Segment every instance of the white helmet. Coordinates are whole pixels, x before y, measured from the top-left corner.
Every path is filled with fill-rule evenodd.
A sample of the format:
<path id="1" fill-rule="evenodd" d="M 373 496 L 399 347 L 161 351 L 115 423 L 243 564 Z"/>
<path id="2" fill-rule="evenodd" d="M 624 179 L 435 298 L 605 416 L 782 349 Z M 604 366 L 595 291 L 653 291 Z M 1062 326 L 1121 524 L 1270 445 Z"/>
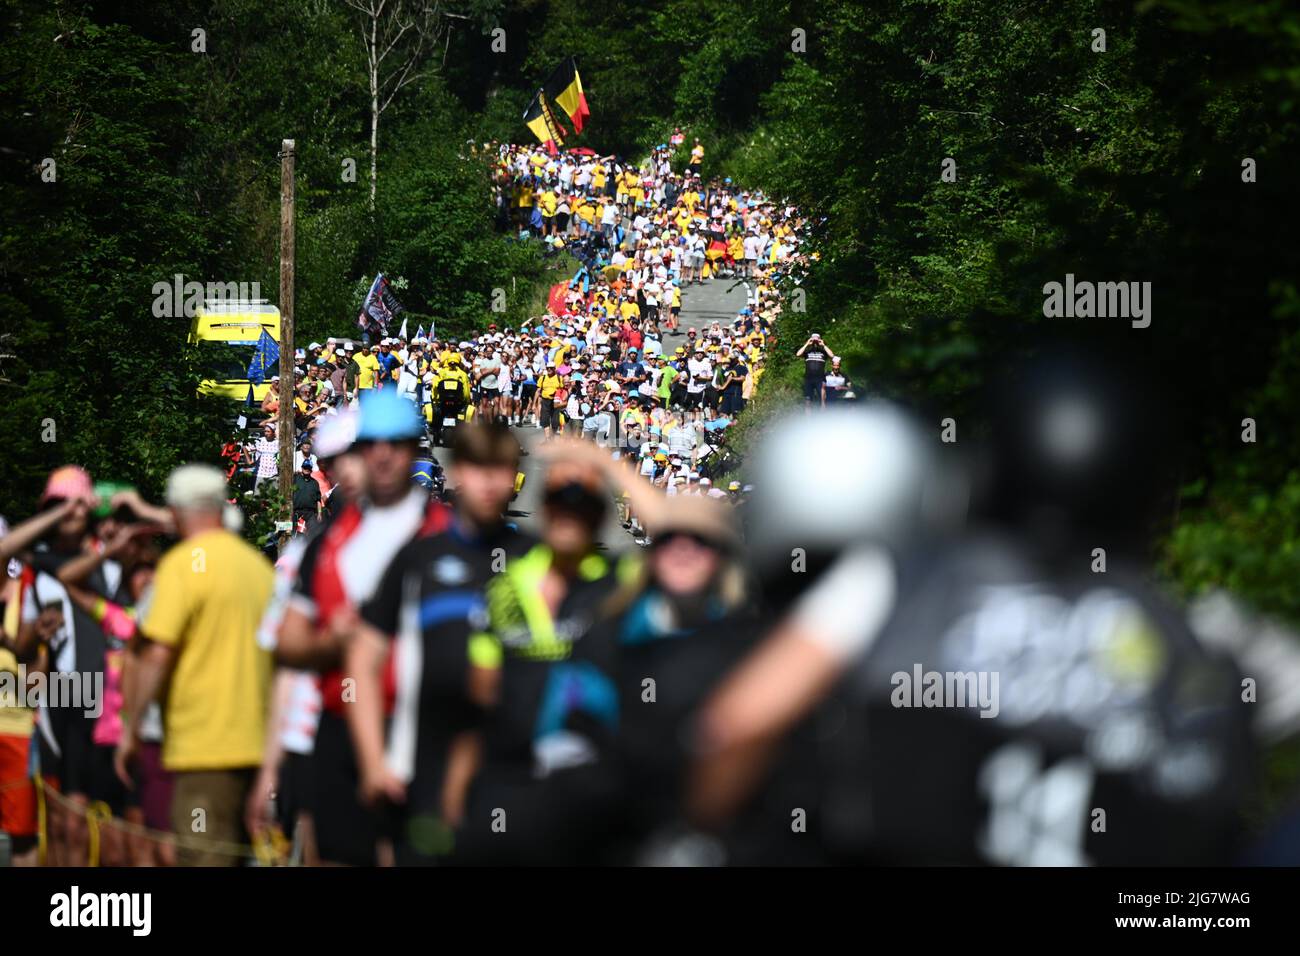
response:
<path id="1" fill-rule="evenodd" d="M 321 421 L 316 436 L 314 448 L 319 458 L 332 458 L 347 451 L 355 441 L 358 415 L 357 410 L 350 408 L 342 408 L 337 413 L 325 416 Z"/>
<path id="2" fill-rule="evenodd" d="M 883 402 L 866 405 L 835 407 L 808 414 L 795 413 L 776 424 L 756 452 L 748 538 L 758 569 L 788 567 L 795 548 L 808 555 L 828 555 L 857 542 L 872 541 L 895 549 L 907 544 L 923 526 L 949 514 L 954 497 L 945 490 L 947 476 L 939 467 L 933 448 L 911 418 L 894 406 Z"/>

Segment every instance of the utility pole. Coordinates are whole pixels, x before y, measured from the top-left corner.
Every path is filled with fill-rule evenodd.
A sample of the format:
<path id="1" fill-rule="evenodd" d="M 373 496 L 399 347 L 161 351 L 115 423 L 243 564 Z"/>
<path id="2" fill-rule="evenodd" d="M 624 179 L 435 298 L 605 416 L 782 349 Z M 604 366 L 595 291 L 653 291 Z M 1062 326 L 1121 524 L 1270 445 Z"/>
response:
<path id="1" fill-rule="evenodd" d="M 293 330 L 295 267 L 295 186 L 294 178 L 295 144 L 294 139 L 283 139 L 280 157 L 282 162 L 281 173 L 280 289 L 279 299 L 280 317 L 280 339 L 279 343 L 280 371 L 278 430 L 279 449 L 278 454 L 279 488 L 285 511 L 283 516 L 292 519 L 291 501 L 294 465 L 294 334 Z"/>

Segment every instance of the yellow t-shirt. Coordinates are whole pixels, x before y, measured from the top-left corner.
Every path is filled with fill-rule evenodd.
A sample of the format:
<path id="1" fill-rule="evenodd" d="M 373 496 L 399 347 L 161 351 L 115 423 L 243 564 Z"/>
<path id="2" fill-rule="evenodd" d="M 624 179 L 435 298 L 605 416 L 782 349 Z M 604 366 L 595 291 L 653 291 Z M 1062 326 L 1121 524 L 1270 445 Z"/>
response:
<path id="1" fill-rule="evenodd" d="M 17 660 L 13 653 L 7 650 L 0 649 L 0 673 L 8 673 L 14 677 L 0 681 L 0 735 L 13 736 L 26 738 L 31 735 L 35 715 L 30 709 L 17 706 L 17 699 L 6 692 L 6 687 L 11 686 L 16 690 L 18 685 L 17 677 L 19 673 Z"/>
<path id="2" fill-rule="evenodd" d="M 592 185 L 595 189 L 600 190 L 604 188 L 606 184 L 606 171 L 602 164 L 597 164 L 592 171 Z"/>
<path id="3" fill-rule="evenodd" d="M 357 389 L 370 389 L 374 387 L 376 375 L 379 368 L 378 359 L 373 353 L 369 356 L 359 353 L 354 358 L 360 369 L 357 380 Z"/>
<path id="4" fill-rule="evenodd" d="M 557 197 L 553 191 L 547 190 L 539 195 L 539 206 L 541 213 L 544 217 L 551 217 L 555 215 L 557 207 Z"/>
<path id="5" fill-rule="evenodd" d="M 547 399 L 552 399 L 555 395 L 562 383 L 562 379 L 558 374 L 554 375 L 550 375 L 543 373 L 540 377 L 538 383 L 540 397 Z"/>
<path id="6" fill-rule="evenodd" d="M 628 319 L 640 316 L 640 308 L 634 300 L 626 300 L 620 306 L 620 311 L 623 318 Z"/>
<path id="7" fill-rule="evenodd" d="M 6 695 L 0 684 L 0 735 L 30 737 L 34 722 L 34 713 L 30 709 L 17 706 L 17 701 Z M 2 624 L 5 632 L 11 635 L 17 634 L 20 624 L 20 601 L 16 599 L 8 602 Z M 0 648 L 0 672 L 7 672 L 15 675 L 13 687 L 17 688 L 18 661 L 12 652 Z M 31 594 L 25 596 L 24 600 L 35 600 Z M 19 591 L 18 582 L 14 582 L 15 594 Z"/>
<path id="8" fill-rule="evenodd" d="M 258 627 L 273 590 L 273 569 L 261 554 L 235 534 L 218 529 L 187 538 L 170 549 L 158 564 L 151 600 L 140 628 L 145 636 L 176 651 L 175 665 L 163 707 L 164 730 L 163 765 L 169 771 L 226 769 L 258 766 L 262 759 L 272 668 L 271 654 L 257 644 Z"/>
<path id="9" fill-rule="evenodd" d="M 526 185 L 519 188 L 515 205 L 519 208 L 532 208 L 534 192 L 531 187 Z"/>
<path id="10" fill-rule="evenodd" d="M 585 201 L 574 207 L 574 212 L 583 220 L 588 224 L 592 224 L 595 218 L 596 210 L 594 205 Z"/>

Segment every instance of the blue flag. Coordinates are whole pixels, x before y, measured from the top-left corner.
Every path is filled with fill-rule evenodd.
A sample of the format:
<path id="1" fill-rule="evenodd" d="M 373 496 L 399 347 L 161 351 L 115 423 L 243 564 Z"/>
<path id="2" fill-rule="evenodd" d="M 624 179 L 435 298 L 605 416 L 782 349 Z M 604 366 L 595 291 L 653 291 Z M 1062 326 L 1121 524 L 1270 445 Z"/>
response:
<path id="1" fill-rule="evenodd" d="M 250 387 L 246 398 L 245 405 L 251 408 L 254 404 L 254 387 L 250 382 Z"/>
<path id="2" fill-rule="evenodd" d="M 263 329 L 248 368 L 247 377 L 251 383 L 258 385 L 263 384 L 271 374 L 275 374 L 278 368 L 279 358 L 279 350 L 278 343 Z"/>
<path id="3" fill-rule="evenodd" d="M 421 324 L 417 329 L 415 339 L 421 339 L 425 338 L 425 334 L 423 325 Z"/>

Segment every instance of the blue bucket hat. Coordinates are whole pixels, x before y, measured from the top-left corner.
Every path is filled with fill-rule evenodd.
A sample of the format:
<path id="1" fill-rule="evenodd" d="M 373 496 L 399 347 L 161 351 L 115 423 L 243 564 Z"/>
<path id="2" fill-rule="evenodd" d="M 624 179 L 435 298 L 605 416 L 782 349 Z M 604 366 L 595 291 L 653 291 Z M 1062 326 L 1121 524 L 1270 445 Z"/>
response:
<path id="1" fill-rule="evenodd" d="M 357 434 L 357 441 L 371 441 L 375 440 L 398 441 L 416 440 L 424 435 L 424 427 L 414 403 L 399 396 L 395 389 L 387 388 L 379 391 L 370 391 L 362 397 L 360 404 L 360 419 Z"/>

